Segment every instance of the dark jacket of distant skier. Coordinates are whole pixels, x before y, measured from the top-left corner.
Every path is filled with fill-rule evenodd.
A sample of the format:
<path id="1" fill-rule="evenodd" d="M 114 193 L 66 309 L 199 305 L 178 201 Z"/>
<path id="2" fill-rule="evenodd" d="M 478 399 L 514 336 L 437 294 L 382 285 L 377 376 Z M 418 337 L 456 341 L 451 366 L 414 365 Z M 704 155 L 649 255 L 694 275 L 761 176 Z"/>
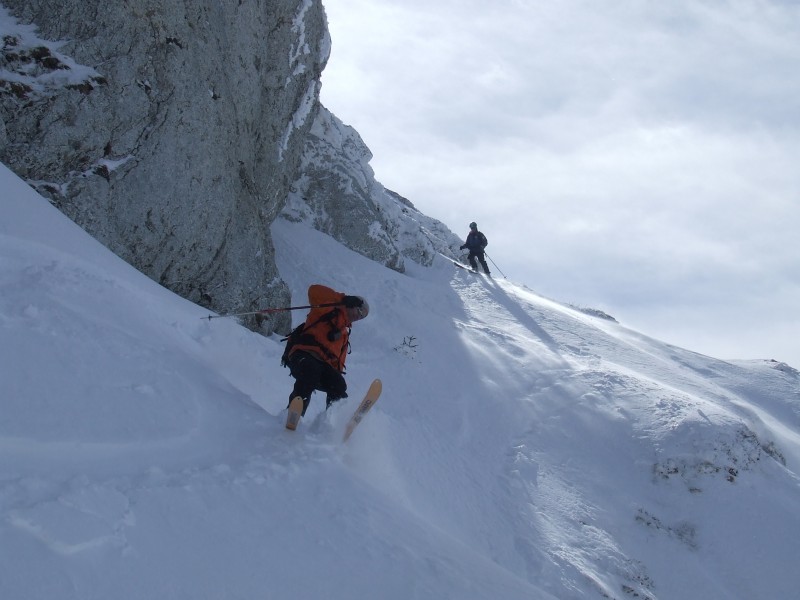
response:
<path id="1" fill-rule="evenodd" d="M 289 399 L 299 396 L 303 398 L 303 416 L 307 410 L 313 390 L 326 391 L 326 410 L 336 401 L 347 397 L 347 386 L 344 378 L 346 357 L 349 351 L 349 340 L 352 324 L 368 316 L 369 306 L 363 297 L 344 294 L 323 285 L 315 284 L 308 288 L 309 305 L 316 307 L 310 310 L 304 323 L 297 327 L 288 337 L 282 360 L 283 365 L 289 367 L 291 375 L 295 378 L 295 384 Z"/>
<path id="2" fill-rule="evenodd" d="M 479 231 L 476 223 L 473 222 L 469 224 L 470 230 L 465 242 L 459 249 L 469 249 L 469 254 L 468 259 L 473 271 L 478 271 L 478 266 L 476 260 L 480 262 L 484 272 L 490 276 L 490 271 L 485 259 L 485 253 L 484 249 L 488 245 L 488 241 L 485 235 Z"/>

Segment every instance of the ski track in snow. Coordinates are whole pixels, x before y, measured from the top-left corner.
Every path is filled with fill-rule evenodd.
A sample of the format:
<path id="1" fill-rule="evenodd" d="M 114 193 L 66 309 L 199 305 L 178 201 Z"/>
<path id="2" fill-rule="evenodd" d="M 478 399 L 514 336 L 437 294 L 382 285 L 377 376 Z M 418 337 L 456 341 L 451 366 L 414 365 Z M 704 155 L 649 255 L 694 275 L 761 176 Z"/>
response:
<path id="1" fill-rule="evenodd" d="M 381 267 L 301 224 L 278 221 L 272 226 L 278 265 L 296 304 L 305 304 L 308 284 L 321 283 L 370 299 L 371 317 L 354 325 L 347 377 L 350 396 L 325 413 L 324 396 L 316 393 L 297 433 L 284 430 L 285 407 L 292 380 L 279 364 L 279 335 L 263 339 L 228 319 L 204 320 L 208 312 L 169 293 L 104 250 L 3 167 L 0 234 L 0 365 L 0 597 L 7 598 L 362 598 L 722 598 L 791 597 L 800 582 L 792 565 L 800 549 L 797 466 L 800 460 L 800 387 L 796 370 L 764 361 L 725 362 L 667 345 L 608 321 L 560 304 L 512 283 L 469 273 L 442 259 L 426 270 L 408 261 L 405 275 Z M 340 441 L 346 420 L 375 376 L 383 379 L 384 394 L 345 446 Z"/>

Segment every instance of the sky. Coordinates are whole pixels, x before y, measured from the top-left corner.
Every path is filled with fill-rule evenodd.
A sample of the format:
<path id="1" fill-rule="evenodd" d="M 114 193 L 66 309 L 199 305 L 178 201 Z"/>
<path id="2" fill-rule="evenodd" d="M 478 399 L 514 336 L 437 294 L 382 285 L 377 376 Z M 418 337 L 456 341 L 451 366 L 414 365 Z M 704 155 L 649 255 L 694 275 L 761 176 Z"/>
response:
<path id="1" fill-rule="evenodd" d="M 305 303 L 311 282 L 362 294 L 370 300 L 370 315 L 353 326 L 346 378 L 350 395 L 325 412 L 324 395 L 316 392 L 296 432 L 285 430 L 286 402 L 293 380 L 280 364 L 281 336 L 264 337 L 173 294 L 114 255 L 0 164 L 0 427 L 0 598 L 33 600 L 257 598 L 534 600 L 620 598 L 745 600 L 794 597 L 800 581 L 796 563 L 800 547 L 798 370 L 762 360 L 728 363 L 672 347 L 608 320 L 550 301 L 510 281 L 473 275 L 439 256 L 430 268 L 410 263 L 404 275 L 356 253 L 305 223 L 277 219 L 272 228 L 278 266 L 297 304 Z M 346 422 L 375 377 L 383 381 L 383 395 L 344 444 Z"/>
<path id="2" fill-rule="evenodd" d="M 549 297 L 604 310 L 624 323 L 671 343 L 719 358 L 771 358 L 800 367 L 800 264 L 797 239 L 800 217 L 800 3 L 760 0 L 650 2 L 627 0 L 607 4 L 582 0 L 441 0 L 325 0 L 333 51 L 322 78 L 322 104 L 358 131 L 374 155 L 371 164 L 379 182 L 411 200 L 417 208 L 465 237 L 473 219 L 489 239 L 490 268 Z"/>

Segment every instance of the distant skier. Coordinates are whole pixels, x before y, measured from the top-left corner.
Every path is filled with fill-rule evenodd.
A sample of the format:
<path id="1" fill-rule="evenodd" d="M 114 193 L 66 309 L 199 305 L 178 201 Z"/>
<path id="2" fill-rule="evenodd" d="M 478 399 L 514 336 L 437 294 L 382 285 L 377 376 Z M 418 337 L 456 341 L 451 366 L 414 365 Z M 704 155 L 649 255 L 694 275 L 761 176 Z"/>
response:
<path id="1" fill-rule="evenodd" d="M 469 254 L 468 259 L 473 270 L 477 272 L 478 268 L 476 258 L 480 263 L 485 273 L 490 276 L 489 268 L 486 262 L 484 249 L 488 245 L 488 241 L 485 235 L 479 231 L 476 223 L 473 222 L 469 224 L 470 230 L 465 242 L 459 249 L 469 249 Z"/>
<path id="2" fill-rule="evenodd" d="M 296 382 L 288 401 L 298 396 L 303 399 L 303 416 L 307 410 L 313 390 L 326 391 L 326 410 L 334 402 L 347 397 L 347 386 L 344 378 L 345 362 L 349 347 L 349 339 L 352 323 L 366 317 L 369 312 L 369 306 L 363 297 L 346 295 L 323 285 L 314 284 L 308 288 L 309 304 L 319 306 L 309 311 L 305 323 L 295 329 L 288 338 L 282 361 L 283 365 L 288 367 Z"/>

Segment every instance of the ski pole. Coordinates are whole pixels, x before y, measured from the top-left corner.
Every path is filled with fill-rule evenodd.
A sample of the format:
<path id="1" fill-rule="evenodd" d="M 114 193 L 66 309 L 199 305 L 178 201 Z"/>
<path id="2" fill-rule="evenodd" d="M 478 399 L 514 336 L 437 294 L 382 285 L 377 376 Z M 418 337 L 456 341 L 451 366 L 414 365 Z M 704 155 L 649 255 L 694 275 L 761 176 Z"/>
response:
<path id="1" fill-rule="evenodd" d="M 206 319 L 210 320 L 216 318 L 224 318 L 263 314 L 270 314 L 280 312 L 295 310 L 320 308 L 340 306 L 344 306 L 342 302 L 334 302 L 332 303 L 328 303 L 312 305 L 288 307 L 272 308 L 263 309 L 255 311 L 235 313 L 231 313 L 219 315 L 209 315 L 206 317 L 201 317 L 201 319 Z"/>
<path id="2" fill-rule="evenodd" d="M 491 261 L 494 266 L 503 277 L 507 279 L 506 275 L 502 272 L 497 265 L 485 251 L 484 252 L 485 256 Z"/>

